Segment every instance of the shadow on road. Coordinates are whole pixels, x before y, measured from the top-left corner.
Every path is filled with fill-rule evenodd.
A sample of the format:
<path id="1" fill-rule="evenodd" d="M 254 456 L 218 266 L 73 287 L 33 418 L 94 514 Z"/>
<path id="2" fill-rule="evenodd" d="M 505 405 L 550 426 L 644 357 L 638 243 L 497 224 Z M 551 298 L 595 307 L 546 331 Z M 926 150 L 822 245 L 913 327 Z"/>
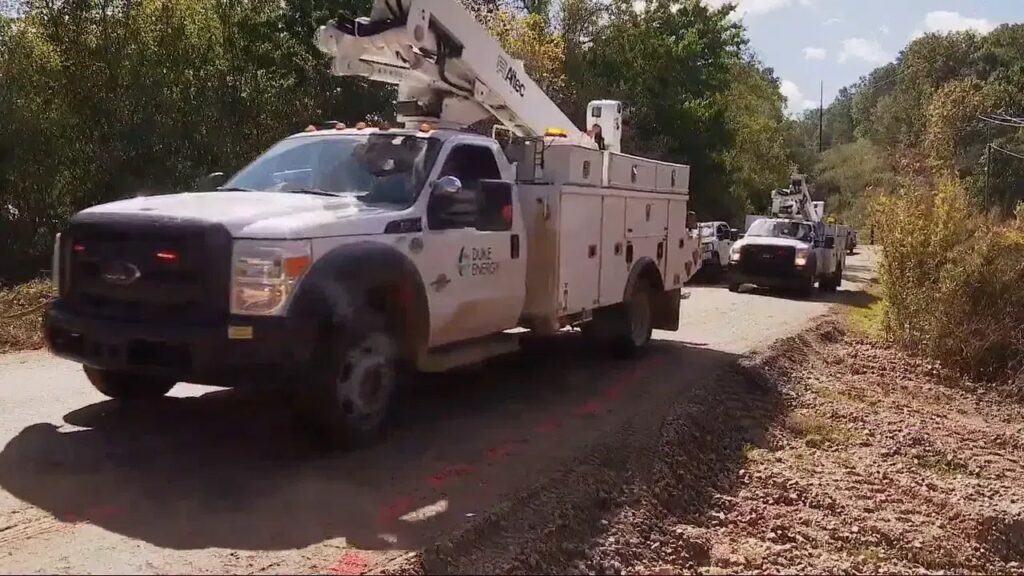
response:
<path id="1" fill-rule="evenodd" d="M 472 371 L 426 379 L 401 398 L 391 436 L 375 448 L 351 453 L 321 453 L 294 427 L 278 396 L 268 392 L 216 391 L 193 398 L 167 398 L 150 404 L 130 406 L 107 400 L 66 414 L 67 427 L 43 423 L 27 426 L 0 451 L 0 488 L 66 522 L 88 521 L 107 530 L 171 549 L 219 547 L 253 550 L 296 549 L 339 537 L 363 549 L 416 548 L 488 509 L 511 492 L 524 489 L 566 463 L 592 442 L 638 422 L 656 426 L 679 397 L 715 398 L 698 390 L 714 385 L 712 377 L 735 359 L 733 355 L 670 341 L 656 341 L 643 362 L 619 362 L 595 357 L 577 336 L 567 335 L 552 339 L 542 353 L 519 354 Z M 693 406 L 699 412 L 722 413 L 722 406 Z M 744 416 L 721 414 L 740 422 Z"/>

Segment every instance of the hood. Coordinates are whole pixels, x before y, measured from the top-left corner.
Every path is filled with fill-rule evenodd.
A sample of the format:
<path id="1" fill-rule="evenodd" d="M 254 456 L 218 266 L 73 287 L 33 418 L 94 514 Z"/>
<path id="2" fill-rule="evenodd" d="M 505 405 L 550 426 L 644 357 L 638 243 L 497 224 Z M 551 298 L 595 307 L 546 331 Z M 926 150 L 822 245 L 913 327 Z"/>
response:
<path id="1" fill-rule="evenodd" d="M 235 237 L 258 238 L 298 238 L 324 236 L 355 235 L 382 233 L 386 221 L 391 219 L 396 209 L 367 205 L 351 195 L 336 197 L 284 192 L 202 192 L 140 197 L 104 204 L 87 209 L 82 213 L 123 215 L 130 218 L 131 214 L 198 220 L 223 224 Z M 335 225 L 340 221 L 347 221 L 343 228 Z"/>
<path id="2" fill-rule="evenodd" d="M 737 242 L 734 246 L 739 247 L 750 245 L 784 246 L 802 248 L 810 248 L 810 243 L 794 239 L 762 236 L 754 236 L 752 237 L 745 237 Z"/>

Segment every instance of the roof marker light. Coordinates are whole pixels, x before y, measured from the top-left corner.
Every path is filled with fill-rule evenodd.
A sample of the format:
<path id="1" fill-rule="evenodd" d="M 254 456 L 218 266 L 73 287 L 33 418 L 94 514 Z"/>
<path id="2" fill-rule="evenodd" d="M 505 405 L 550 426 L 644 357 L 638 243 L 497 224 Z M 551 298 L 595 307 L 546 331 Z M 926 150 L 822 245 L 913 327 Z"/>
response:
<path id="1" fill-rule="evenodd" d="M 304 130 L 304 132 L 313 132 L 317 131 L 317 129 L 314 125 L 310 124 Z"/>
<path id="2" fill-rule="evenodd" d="M 178 256 L 175 252 L 167 251 L 160 251 L 156 253 L 156 258 L 167 261 L 178 261 Z"/>
<path id="3" fill-rule="evenodd" d="M 545 136 L 550 137 L 568 137 L 566 130 L 559 128 L 548 128 L 545 132 Z"/>
<path id="4" fill-rule="evenodd" d="M 346 124 L 342 123 L 339 122 L 335 127 L 336 130 L 343 130 L 347 128 Z"/>
<path id="5" fill-rule="evenodd" d="M 355 129 L 358 130 L 363 130 L 367 128 L 367 124 L 364 122 L 360 122 L 355 125 Z"/>

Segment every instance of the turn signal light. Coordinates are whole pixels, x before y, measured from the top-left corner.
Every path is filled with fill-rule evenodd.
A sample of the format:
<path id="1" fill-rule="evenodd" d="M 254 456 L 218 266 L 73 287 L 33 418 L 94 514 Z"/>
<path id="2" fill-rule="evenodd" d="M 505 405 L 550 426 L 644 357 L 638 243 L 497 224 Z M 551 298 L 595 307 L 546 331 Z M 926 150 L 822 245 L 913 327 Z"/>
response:
<path id="1" fill-rule="evenodd" d="M 175 252 L 167 251 L 161 251 L 156 253 L 156 257 L 161 260 L 168 261 L 178 261 L 178 256 Z"/>

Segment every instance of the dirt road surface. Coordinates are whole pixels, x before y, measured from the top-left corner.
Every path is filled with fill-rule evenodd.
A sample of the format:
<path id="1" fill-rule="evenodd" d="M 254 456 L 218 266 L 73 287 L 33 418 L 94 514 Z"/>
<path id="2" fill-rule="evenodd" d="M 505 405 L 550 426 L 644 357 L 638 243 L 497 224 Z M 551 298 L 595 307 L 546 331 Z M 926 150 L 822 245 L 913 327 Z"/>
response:
<path id="1" fill-rule="evenodd" d="M 863 307 L 872 299 L 862 288 L 874 272 L 873 252 L 866 250 L 848 259 L 846 280 L 839 293 L 804 300 L 763 292 L 732 294 L 720 286 L 694 286 L 684 306 L 681 331 L 657 334 L 651 352 L 639 362 L 599 359 L 572 333 L 552 340 L 541 350 L 515 356 L 473 371 L 426 379 L 401 399 L 393 431 L 380 447 L 355 453 L 325 455 L 294 429 L 275 395 L 179 385 L 167 400 L 129 411 L 92 390 L 78 366 L 41 352 L 0 355 L 0 573 L 358 573 L 391 567 L 409 553 L 468 529 L 497 509 L 520 506 L 524 494 L 535 494 L 545 480 L 628 457 L 629 440 L 657 430 L 670 408 L 682 398 L 694 398 L 693 413 L 701 413 L 700 395 L 740 354 L 796 332 L 837 303 Z"/>

